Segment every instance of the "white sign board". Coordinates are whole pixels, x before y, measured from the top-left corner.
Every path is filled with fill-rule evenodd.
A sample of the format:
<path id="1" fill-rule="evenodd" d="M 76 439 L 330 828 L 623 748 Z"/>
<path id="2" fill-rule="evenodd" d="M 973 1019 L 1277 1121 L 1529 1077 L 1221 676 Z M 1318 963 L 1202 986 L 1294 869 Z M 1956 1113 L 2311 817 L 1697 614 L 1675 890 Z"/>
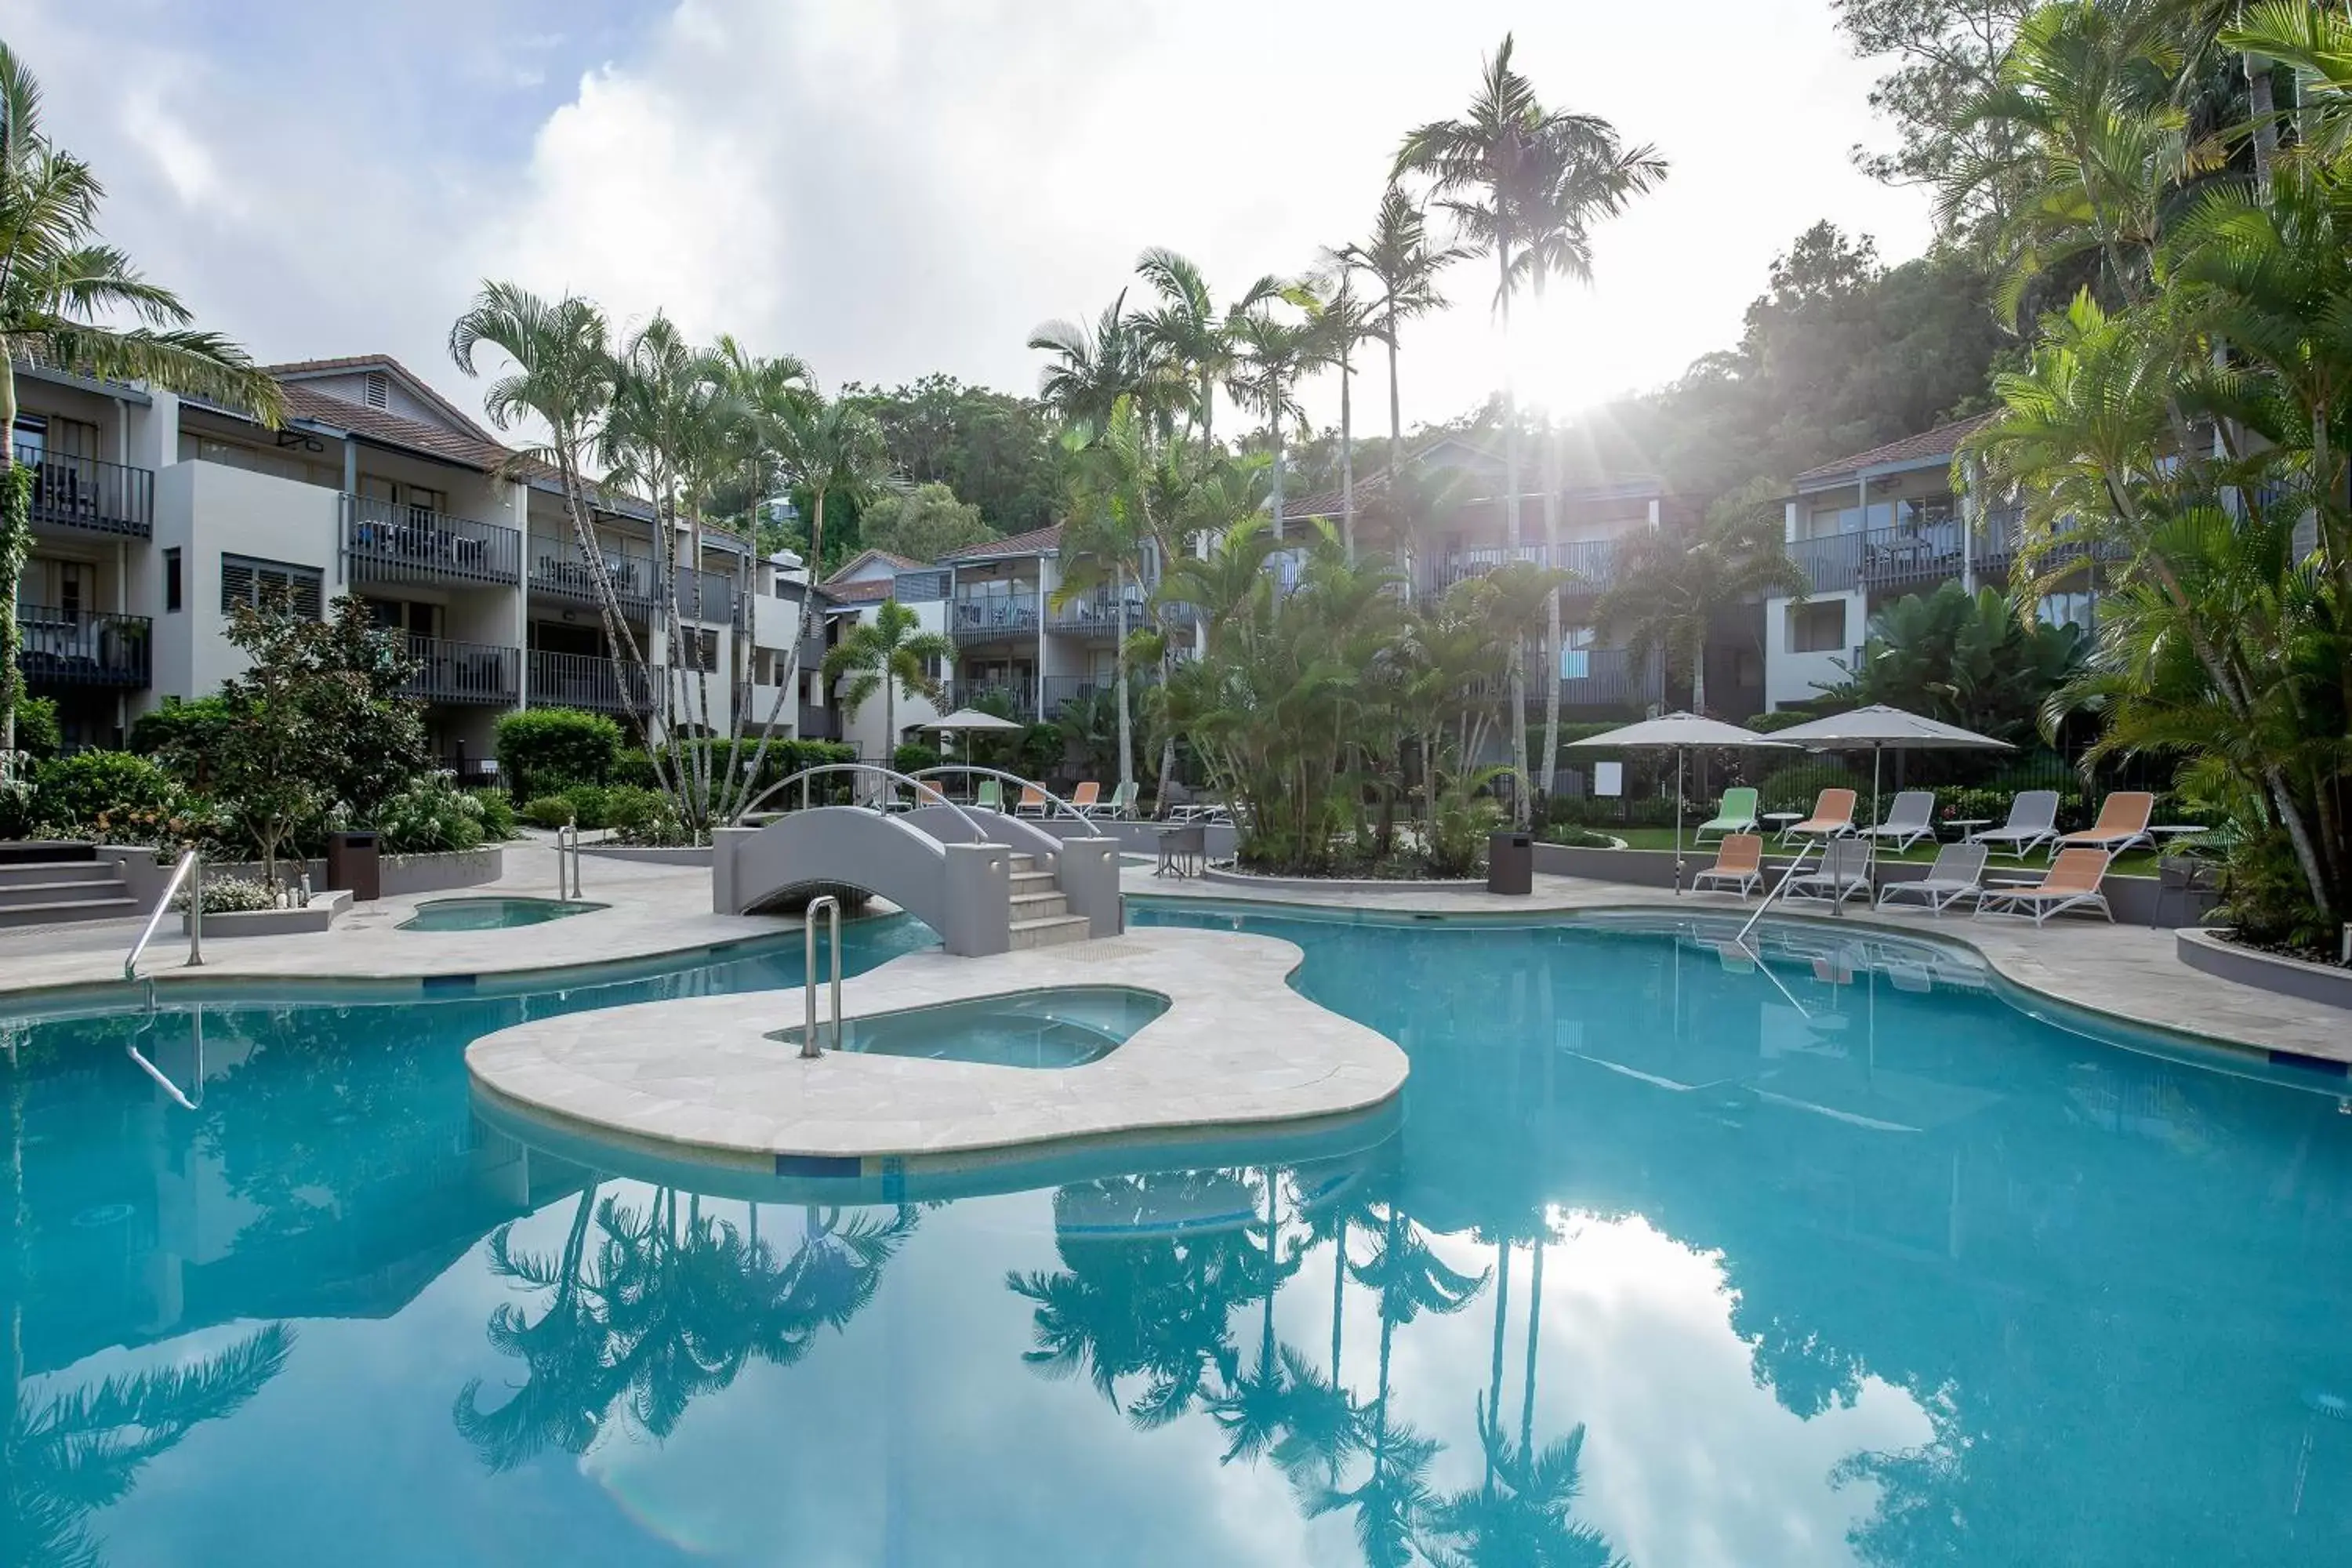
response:
<path id="1" fill-rule="evenodd" d="M 1598 762 L 1594 764 L 1593 793 L 1599 796 L 1622 796 L 1623 792 L 1622 763 L 1619 762 Z"/>

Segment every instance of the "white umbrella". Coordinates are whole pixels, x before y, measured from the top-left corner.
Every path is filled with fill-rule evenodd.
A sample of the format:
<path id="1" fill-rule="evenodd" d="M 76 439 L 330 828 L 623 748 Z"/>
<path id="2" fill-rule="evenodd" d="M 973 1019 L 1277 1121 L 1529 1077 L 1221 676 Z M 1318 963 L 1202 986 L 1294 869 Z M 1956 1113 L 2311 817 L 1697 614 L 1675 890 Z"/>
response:
<path id="1" fill-rule="evenodd" d="M 1016 731 L 1024 728 L 1022 724 L 975 709 L 962 708 L 919 727 L 923 730 L 951 733 Z"/>
<path id="2" fill-rule="evenodd" d="M 1731 724 L 1681 711 L 1629 725 L 1568 744 L 1580 748 L 1636 749 L 1673 749 L 1676 759 L 1676 777 L 1675 892 L 1680 893 L 1684 868 L 1681 836 L 1684 812 L 1684 763 L 1687 750 L 1697 747 L 1786 748 L 1790 742 L 1777 737 L 1765 737 Z"/>
<path id="3" fill-rule="evenodd" d="M 1979 749 L 2012 749 L 2008 742 L 1885 705 L 1871 705 L 1776 731 L 1776 739 L 1818 751 L 1870 749 L 1874 758 L 1871 822 L 1878 822 L 1880 759 L 1885 750 Z"/>

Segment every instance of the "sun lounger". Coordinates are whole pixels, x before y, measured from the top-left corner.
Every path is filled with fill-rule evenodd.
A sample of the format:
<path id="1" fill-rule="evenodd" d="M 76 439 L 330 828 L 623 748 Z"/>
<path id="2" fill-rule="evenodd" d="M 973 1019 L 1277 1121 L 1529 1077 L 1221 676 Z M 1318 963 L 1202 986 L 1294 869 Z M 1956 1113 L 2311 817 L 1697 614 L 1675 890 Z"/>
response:
<path id="1" fill-rule="evenodd" d="M 1099 784 L 1095 780 L 1082 781 L 1075 786 L 1068 801 L 1071 807 L 1081 816 L 1088 815 L 1099 805 Z"/>
<path id="2" fill-rule="evenodd" d="M 975 807 L 1002 813 L 1004 809 L 1002 785 L 999 781 L 992 778 L 982 780 L 977 786 L 974 798 Z"/>
<path id="3" fill-rule="evenodd" d="M 1709 868 L 1697 872 L 1692 879 L 1693 889 L 1727 884 L 1744 898 L 1763 884 L 1762 863 L 1763 839 L 1753 832 L 1729 835 L 1719 841 L 1717 860 Z"/>
<path id="4" fill-rule="evenodd" d="M 1782 897 L 1818 899 L 1837 903 L 1857 896 L 1869 902 L 1874 845 L 1866 838 L 1832 841 L 1824 846 L 1822 860 L 1815 868 L 1790 879 Z M 1844 792 L 1851 800 L 1852 792 Z"/>
<path id="5" fill-rule="evenodd" d="M 1783 840 L 1792 837 L 1837 838 L 1851 833 L 1857 792 L 1850 788 L 1832 788 L 1821 791 L 1810 817 L 1786 827 L 1781 836 Z"/>
<path id="6" fill-rule="evenodd" d="M 1033 784 L 1024 784 L 1018 798 L 1015 812 L 1015 816 L 1043 817 L 1046 815 L 1047 805 L 1044 792 L 1040 787 Z"/>
<path id="7" fill-rule="evenodd" d="M 1759 791 L 1752 787 L 1741 787 L 1725 790 L 1717 816 L 1699 826 L 1694 834 L 1693 842 L 1696 845 L 1706 832 L 1715 831 L 1724 837 L 1744 834 L 1755 834 L 1759 826 L 1757 813 Z"/>
<path id="8" fill-rule="evenodd" d="M 1976 914 L 2008 913 L 2030 916 L 2039 927 L 2053 916 L 2080 908 L 2094 909 L 2112 922 L 2114 917 L 2100 888 L 2110 857 L 2105 850 L 2080 847 L 2060 850 L 2039 886 L 1988 889 L 1978 899 Z"/>
<path id="9" fill-rule="evenodd" d="M 1981 879 L 1990 850 L 1981 844 L 1967 843 L 1942 846 L 1926 878 L 1916 880 L 1890 882 L 1879 890 L 1878 907 L 1885 909 L 1899 899 L 1920 900 L 1936 915 L 1961 899 L 1977 900 L 1983 892 Z"/>
<path id="10" fill-rule="evenodd" d="M 1891 842 L 1896 850 L 1904 850 L 1918 841 L 1934 837 L 1934 820 L 1935 796 L 1931 790 L 1903 791 L 1895 796 L 1884 821 L 1863 831 L 1864 837 Z"/>
<path id="11" fill-rule="evenodd" d="M 1132 816 L 1139 786 L 1131 781 L 1116 785 L 1110 799 L 1102 803 L 1074 795 L 1072 804 L 1085 816 L 1120 820 Z"/>
<path id="12" fill-rule="evenodd" d="M 1982 830 L 1969 836 L 1968 842 L 1986 845 L 1992 853 L 2005 850 L 2019 860 L 2054 837 L 2059 798 L 2056 791 L 2038 790 L 2020 793 L 2013 797 L 2006 824 L 2001 827 Z"/>
<path id="13" fill-rule="evenodd" d="M 2102 849 L 2112 855 L 2139 845 L 2153 845 L 2153 837 L 2147 831 L 2155 803 L 2153 793 L 2128 791 L 2110 794 L 2103 800 L 2099 817 L 2091 828 L 2060 836 L 2053 844 L 2053 855 L 2072 847 Z"/>

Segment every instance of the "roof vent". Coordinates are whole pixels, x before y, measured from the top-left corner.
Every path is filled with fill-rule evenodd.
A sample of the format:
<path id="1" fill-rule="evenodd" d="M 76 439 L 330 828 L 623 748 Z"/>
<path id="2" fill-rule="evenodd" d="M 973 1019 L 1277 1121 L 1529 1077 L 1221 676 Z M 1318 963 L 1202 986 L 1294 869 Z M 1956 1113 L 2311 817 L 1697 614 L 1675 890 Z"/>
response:
<path id="1" fill-rule="evenodd" d="M 385 374 L 379 372 L 369 372 L 365 377 L 364 400 L 367 406 L 378 409 L 387 409 L 389 398 L 389 380 Z"/>

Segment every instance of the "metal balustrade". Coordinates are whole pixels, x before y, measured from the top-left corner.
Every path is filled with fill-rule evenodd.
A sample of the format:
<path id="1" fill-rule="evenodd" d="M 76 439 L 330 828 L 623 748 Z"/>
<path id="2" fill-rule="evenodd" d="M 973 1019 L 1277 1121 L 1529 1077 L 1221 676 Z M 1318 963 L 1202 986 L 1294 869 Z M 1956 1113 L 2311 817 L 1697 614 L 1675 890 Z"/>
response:
<path id="1" fill-rule="evenodd" d="M 151 684 L 152 626 L 150 617 L 52 606 L 19 605 L 16 613 L 21 638 L 18 666 L 27 682 L 34 685 L 71 685 L 142 689 Z"/>
<path id="2" fill-rule="evenodd" d="M 950 602 L 949 626 L 951 636 L 960 643 L 972 643 L 1022 637 L 1035 637 L 1039 624 L 1038 598 L 1034 593 L 959 597 Z"/>
<path id="3" fill-rule="evenodd" d="M 530 542 L 530 584 L 533 591 L 593 605 L 598 597 L 591 560 L 573 541 L 534 535 Z M 649 614 L 657 597 L 656 563 L 650 555 L 607 548 L 598 552 L 622 610 L 640 619 Z"/>
<path id="4" fill-rule="evenodd" d="M 522 535 L 513 528 L 451 516 L 425 508 L 346 493 L 341 496 L 344 550 L 353 580 L 378 582 L 448 582 L 511 585 L 520 583 Z"/>
<path id="5" fill-rule="evenodd" d="M 153 474 L 149 469 L 57 452 L 20 443 L 13 447 L 16 464 L 33 471 L 29 514 L 34 524 L 63 527 L 113 535 L 152 537 Z"/>
<path id="6" fill-rule="evenodd" d="M 736 620 L 739 605 L 738 584 L 730 577 L 686 566 L 673 569 L 673 595 L 678 616 L 686 621 L 708 625 L 732 625 Z"/>
<path id="7" fill-rule="evenodd" d="M 530 704 L 536 707 L 570 707 L 611 713 L 626 712 L 622 698 L 623 689 L 613 660 L 604 656 L 585 656 L 534 649 L 528 654 Z M 633 667 L 629 670 L 630 690 L 639 713 L 651 709 L 651 684 L 645 672 Z"/>
<path id="8" fill-rule="evenodd" d="M 521 651 L 512 647 L 414 637 L 408 638 L 408 649 L 419 668 L 403 687 L 403 694 L 425 701 L 509 707 L 519 700 Z"/>

